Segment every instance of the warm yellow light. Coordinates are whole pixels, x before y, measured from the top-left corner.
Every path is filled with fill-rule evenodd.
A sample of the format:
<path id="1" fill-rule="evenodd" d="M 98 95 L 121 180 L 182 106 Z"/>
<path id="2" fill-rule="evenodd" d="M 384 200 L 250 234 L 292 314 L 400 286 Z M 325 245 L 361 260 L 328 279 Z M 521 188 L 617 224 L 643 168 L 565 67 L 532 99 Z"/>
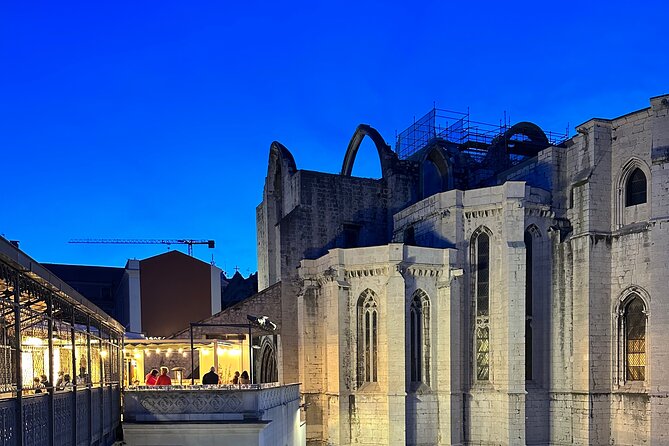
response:
<path id="1" fill-rule="evenodd" d="M 157 354 L 161 353 L 161 349 L 160 348 L 156 348 L 156 353 L 159 353 Z"/>
<path id="2" fill-rule="evenodd" d="M 149 349 L 148 348 L 145 352 L 145 354 L 148 358 L 151 354 L 151 353 Z"/>
<path id="3" fill-rule="evenodd" d="M 234 349 L 230 349 L 232 350 L 229 350 L 229 354 L 235 356 L 237 356 L 241 355 L 241 350 Z"/>
<path id="4" fill-rule="evenodd" d="M 179 353 L 183 353 L 184 351 L 184 349 L 183 348 L 179 348 L 178 351 Z"/>
<path id="5" fill-rule="evenodd" d="M 125 348 L 123 348 L 123 353 L 126 354 L 127 353 L 127 349 Z"/>
<path id="6" fill-rule="evenodd" d="M 105 350 L 101 350 L 100 355 L 103 358 L 107 357 L 107 351 Z"/>
<path id="7" fill-rule="evenodd" d="M 29 346 L 34 346 L 36 347 L 41 346 L 45 343 L 42 339 L 35 337 L 28 337 L 24 340 L 23 344 Z"/>
<path id="8" fill-rule="evenodd" d="M 209 354 L 209 350 L 207 349 L 202 349 L 202 355 L 207 356 Z"/>
<path id="9" fill-rule="evenodd" d="M 172 348 L 168 348 L 167 351 L 168 354 L 173 352 L 173 349 Z"/>
<path id="10" fill-rule="evenodd" d="M 219 347 L 218 349 L 217 347 L 217 354 L 219 355 L 223 355 L 225 353 L 225 349 Z"/>
<path id="11" fill-rule="evenodd" d="M 134 355 L 134 359 L 139 359 L 141 358 L 141 354 L 139 353 L 135 353 Z"/>
<path id="12" fill-rule="evenodd" d="M 183 352 L 185 353 L 182 353 L 182 355 L 185 359 L 187 357 L 187 353 Z"/>

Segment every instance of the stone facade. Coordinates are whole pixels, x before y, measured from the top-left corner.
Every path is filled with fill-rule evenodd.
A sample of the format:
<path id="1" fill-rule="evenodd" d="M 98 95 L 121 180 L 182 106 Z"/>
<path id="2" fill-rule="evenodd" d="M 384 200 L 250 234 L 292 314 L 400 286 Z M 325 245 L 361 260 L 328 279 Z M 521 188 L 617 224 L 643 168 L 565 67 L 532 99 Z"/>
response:
<path id="1" fill-rule="evenodd" d="M 487 144 L 482 160 L 468 156 L 469 145 L 436 139 L 409 157 L 401 160 L 370 126 L 359 126 L 349 145 L 340 175 L 298 170 L 290 152 L 278 143 L 272 143 L 262 204 L 257 208 L 259 288 L 280 287 L 280 299 L 270 316 L 281 321 L 280 356 L 283 382 L 302 382 L 309 444 L 441 444 L 614 444 L 669 444 L 669 353 L 661 338 L 669 329 L 669 301 L 666 297 L 669 257 L 669 95 L 650 99 L 651 107 L 614 119 L 593 119 L 577 127 L 577 135 L 553 146 L 535 125 L 521 122 Z M 372 138 L 380 155 L 383 178 L 375 180 L 349 176 L 362 137 Z"/>

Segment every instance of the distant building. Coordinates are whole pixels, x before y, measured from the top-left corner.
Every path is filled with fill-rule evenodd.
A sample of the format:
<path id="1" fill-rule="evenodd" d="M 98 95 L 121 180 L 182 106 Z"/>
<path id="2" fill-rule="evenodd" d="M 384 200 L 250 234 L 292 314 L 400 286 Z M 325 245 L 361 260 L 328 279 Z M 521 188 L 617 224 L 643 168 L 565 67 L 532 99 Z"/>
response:
<path id="1" fill-rule="evenodd" d="M 44 263 L 42 265 L 61 279 L 82 295 L 113 317 L 124 326 L 128 326 L 129 322 L 128 309 L 117 297 L 117 293 L 126 273 L 126 268 L 93 266 Z"/>
<path id="2" fill-rule="evenodd" d="M 129 260 L 125 268 L 51 264 L 45 266 L 94 303 L 106 309 L 131 332 L 144 333 L 148 336 L 169 336 L 188 327 L 190 322 L 201 320 L 221 310 L 221 280 L 222 272 L 220 268 L 177 251 L 170 251 L 142 260 Z"/>
<path id="3" fill-rule="evenodd" d="M 441 111 L 435 110 L 399 135 L 395 153 L 372 127 L 360 125 L 348 146 L 340 175 L 298 170 L 292 154 L 278 142 L 272 143 L 262 203 L 257 208 L 259 289 L 271 288 L 273 293 L 260 293 L 217 315 L 219 320 L 254 306 L 280 322 L 278 357 L 280 382 L 301 382 L 307 417 L 307 442 L 314 445 L 335 444 L 553 444 L 669 444 L 669 356 L 664 340 L 669 328 L 667 291 L 669 270 L 669 95 L 650 99 L 650 107 L 613 119 L 592 119 L 578 126 L 576 137 L 558 139 L 530 123 L 485 128 L 470 121 L 468 115 L 450 115 L 442 127 L 434 124 Z M 380 157 L 382 179 L 353 178 L 351 174 L 357 150 L 365 136 L 372 138 Z"/>
<path id="4" fill-rule="evenodd" d="M 227 278 L 222 272 L 221 283 L 222 295 L 221 293 L 222 308 L 224 309 L 233 305 L 253 295 L 258 292 L 258 276 L 257 272 L 252 274 L 245 278 L 237 271 L 231 278 Z"/>
<path id="5" fill-rule="evenodd" d="M 216 313 L 221 310 L 221 272 L 220 268 L 177 251 L 168 252 L 140 261 L 141 317 L 142 324 L 141 331 L 150 336 L 168 336 L 188 326 L 190 322 L 196 321 Z"/>

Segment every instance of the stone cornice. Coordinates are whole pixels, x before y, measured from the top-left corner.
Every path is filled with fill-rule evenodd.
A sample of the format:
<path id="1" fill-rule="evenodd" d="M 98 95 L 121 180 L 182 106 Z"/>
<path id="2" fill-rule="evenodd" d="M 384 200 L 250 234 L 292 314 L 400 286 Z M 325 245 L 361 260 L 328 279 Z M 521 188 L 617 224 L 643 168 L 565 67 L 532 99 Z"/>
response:
<path id="1" fill-rule="evenodd" d="M 369 265 L 361 267 L 346 269 L 344 274 L 346 278 L 357 278 L 364 277 L 383 276 L 387 276 L 389 273 L 389 266 L 387 265 L 379 266 L 381 265 Z"/>
<path id="2" fill-rule="evenodd" d="M 526 204 L 525 209 L 525 216 L 553 219 L 555 218 L 555 212 L 550 209 L 552 208 L 548 205 Z"/>
<path id="3" fill-rule="evenodd" d="M 501 215 L 502 211 L 501 207 L 496 206 L 492 208 L 485 208 L 473 210 L 465 210 L 464 213 L 466 219 L 479 218 L 496 217 Z"/>
<path id="4" fill-rule="evenodd" d="M 398 269 L 402 274 L 403 276 L 424 277 L 429 277 L 440 278 L 444 277 L 446 272 L 442 266 L 433 265 L 398 265 Z"/>

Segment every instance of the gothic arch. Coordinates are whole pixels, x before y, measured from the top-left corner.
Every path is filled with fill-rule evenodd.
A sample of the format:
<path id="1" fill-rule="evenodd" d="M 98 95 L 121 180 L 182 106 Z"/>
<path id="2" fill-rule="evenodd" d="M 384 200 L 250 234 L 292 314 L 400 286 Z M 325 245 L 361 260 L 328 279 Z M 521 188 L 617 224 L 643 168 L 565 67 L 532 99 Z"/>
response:
<path id="1" fill-rule="evenodd" d="M 280 277 L 281 261 L 280 230 L 279 223 L 282 219 L 286 210 L 284 206 L 284 197 L 283 190 L 290 178 L 297 170 L 293 156 L 288 149 L 278 142 L 274 141 L 270 146 L 270 152 L 267 175 L 263 195 L 266 211 L 264 228 L 268 252 L 267 264 L 265 265 L 268 285 L 276 283 Z"/>
<path id="2" fill-rule="evenodd" d="M 492 233 L 486 226 L 480 226 L 474 231 L 470 240 L 471 295 L 474 312 L 473 317 L 474 325 L 472 335 L 472 344 L 474 355 L 474 381 L 489 381 L 491 374 L 490 350 L 491 342 L 490 309 L 491 293 L 490 284 L 492 240 Z"/>
<path id="3" fill-rule="evenodd" d="M 430 316 L 430 299 L 426 292 L 421 289 L 417 289 L 413 294 L 409 302 L 407 335 L 408 339 L 409 355 L 408 368 L 407 372 L 411 383 L 423 383 L 429 386 L 431 381 L 431 356 L 430 351 L 431 345 Z"/>
<path id="4" fill-rule="evenodd" d="M 540 230 L 537 226 L 537 225 L 532 223 L 526 227 L 525 232 L 529 233 L 535 238 L 541 238 L 542 234 Z"/>
<path id="5" fill-rule="evenodd" d="M 341 175 L 347 176 L 351 176 L 352 171 L 356 155 L 364 137 L 367 136 L 371 138 L 376 147 L 380 160 L 382 176 L 385 177 L 388 169 L 392 167 L 395 161 L 397 161 L 397 156 L 386 143 L 378 131 L 366 124 L 360 124 L 356 129 L 349 143 L 342 166 Z"/>
<path id="6" fill-rule="evenodd" d="M 516 124 L 511 127 L 504 133 L 504 137 L 507 141 L 512 140 L 515 135 L 524 135 L 535 144 L 540 145 L 544 145 L 545 148 L 550 144 L 546 135 L 540 127 L 533 123 L 525 121 Z"/>
<path id="7" fill-rule="evenodd" d="M 493 168 L 499 169 L 509 167 L 537 155 L 542 150 L 549 146 L 550 142 L 541 128 L 535 124 L 530 122 L 520 122 L 508 128 L 503 134 L 496 136 L 491 143 L 484 161 Z"/>
<path id="8" fill-rule="evenodd" d="M 358 298 L 356 306 L 357 312 L 357 343 L 357 383 L 359 387 L 366 383 L 374 382 L 378 382 L 378 337 L 380 324 L 377 298 L 375 292 L 368 288 L 363 291 Z"/>
<path id="9" fill-rule="evenodd" d="M 270 181 L 269 186 L 272 188 L 267 192 L 274 193 L 274 180 L 278 174 L 281 178 L 284 175 L 293 175 L 297 170 L 295 161 L 293 156 L 289 150 L 279 142 L 275 141 L 270 144 L 270 153 L 267 177 Z"/>
<path id="10" fill-rule="evenodd" d="M 273 342 L 270 337 L 265 337 L 263 340 L 260 351 L 260 383 L 270 383 L 278 381 L 278 372 L 275 347 Z"/>
<path id="11" fill-rule="evenodd" d="M 431 195 L 453 188 L 452 168 L 440 145 L 435 145 L 425 153 L 421 160 L 420 177 L 420 195 L 422 198 L 426 198 Z M 435 191 L 426 190 L 426 171 L 427 163 L 431 163 L 436 169 L 439 176 L 439 190 Z"/>
<path id="12" fill-rule="evenodd" d="M 642 300 L 648 316 L 650 315 L 650 308 L 651 298 L 649 293 L 643 288 L 637 285 L 630 285 L 621 292 L 620 292 L 616 301 L 614 304 L 613 312 L 616 317 L 620 316 L 624 308 L 627 304 L 630 299 L 633 295 L 637 296 Z"/>
<path id="13" fill-rule="evenodd" d="M 470 238 L 470 244 L 474 244 L 473 243 L 478 236 L 482 233 L 486 233 L 490 239 L 491 241 L 493 238 L 493 234 L 491 230 L 486 226 L 485 225 L 481 225 L 474 230 Z"/>
<path id="14" fill-rule="evenodd" d="M 636 285 L 632 285 L 623 290 L 616 299 L 612 323 L 615 337 L 612 344 L 615 346 L 614 383 L 620 386 L 624 385 L 629 381 L 644 381 L 648 380 L 647 368 L 650 363 L 648 359 L 648 354 L 651 350 L 649 345 L 650 303 L 650 296 L 646 290 Z"/>

